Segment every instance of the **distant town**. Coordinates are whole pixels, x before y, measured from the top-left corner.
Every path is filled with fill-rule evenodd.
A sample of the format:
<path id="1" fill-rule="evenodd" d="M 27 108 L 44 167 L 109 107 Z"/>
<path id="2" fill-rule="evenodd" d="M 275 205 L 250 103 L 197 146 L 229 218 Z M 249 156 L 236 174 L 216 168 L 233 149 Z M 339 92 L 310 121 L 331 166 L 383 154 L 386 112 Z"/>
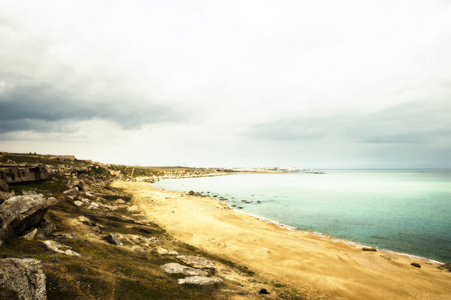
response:
<path id="1" fill-rule="evenodd" d="M 311 169 L 303 169 L 292 167 L 288 168 L 280 167 L 251 167 L 247 168 L 234 168 L 230 169 L 233 171 L 242 172 L 301 172 L 319 174 L 324 174 L 324 172 Z"/>

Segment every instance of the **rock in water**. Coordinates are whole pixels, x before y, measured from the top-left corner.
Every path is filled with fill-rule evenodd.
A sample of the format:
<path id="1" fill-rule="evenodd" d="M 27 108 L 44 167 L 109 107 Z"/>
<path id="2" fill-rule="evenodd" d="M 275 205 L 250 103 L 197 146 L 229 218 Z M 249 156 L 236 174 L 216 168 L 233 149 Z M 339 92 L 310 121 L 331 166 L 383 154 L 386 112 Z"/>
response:
<path id="1" fill-rule="evenodd" d="M 20 236 L 29 230 L 38 226 L 41 222 L 50 205 L 55 204 L 57 200 L 51 197 L 47 199 L 40 195 L 27 195 L 25 196 L 16 196 L 7 200 L 0 205 L 0 245 L 7 239 L 16 236 Z"/>
<path id="2" fill-rule="evenodd" d="M 163 265 L 160 267 L 164 269 L 166 273 L 173 274 L 180 274 L 190 276 L 206 276 L 209 274 L 208 273 L 202 270 L 197 269 L 186 266 L 176 263 L 170 263 Z"/>
<path id="3" fill-rule="evenodd" d="M 177 260 L 178 259 L 187 264 L 195 268 L 204 269 L 209 269 L 214 271 L 216 269 L 214 263 L 202 257 L 196 256 L 177 256 Z"/>
<path id="4" fill-rule="evenodd" d="M 12 299 L 35 300 L 47 300 L 46 289 L 46 278 L 39 260 L 33 259 L 27 259 L 7 258 L 0 260 L 0 299 Z"/>
<path id="5" fill-rule="evenodd" d="M 178 279 L 178 284 L 189 285 L 203 286 L 207 286 L 221 283 L 224 281 L 220 278 L 216 277 L 196 276 L 191 276 L 182 279 Z"/>

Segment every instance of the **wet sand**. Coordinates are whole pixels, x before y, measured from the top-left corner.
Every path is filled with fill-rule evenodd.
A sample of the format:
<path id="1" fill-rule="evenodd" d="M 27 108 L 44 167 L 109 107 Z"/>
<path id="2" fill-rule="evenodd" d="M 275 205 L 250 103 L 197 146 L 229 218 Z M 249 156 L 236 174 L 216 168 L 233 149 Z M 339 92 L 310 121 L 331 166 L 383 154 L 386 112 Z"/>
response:
<path id="1" fill-rule="evenodd" d="M 147 183 L 116 182 L 113 186 L 124 189 L 133 195 L 133 204 L 137 205 L 148 219 L 160 225 L 171 235 L 179 240 L 246 266 L 268 280 L 287 285 L 311 296 L 329 299 L 449 299 L 451 292 L 451 273 L 437 268 L 436 264 L 400 255 L 378 252 L 367 252 L 339 241 L 305 232 L 291 231 L 233 210 L 219 200 L 188 195 L 178 192 L 160 190 Z M 420 263 L 421 268 L 410 266 L 412 262 Z"/>

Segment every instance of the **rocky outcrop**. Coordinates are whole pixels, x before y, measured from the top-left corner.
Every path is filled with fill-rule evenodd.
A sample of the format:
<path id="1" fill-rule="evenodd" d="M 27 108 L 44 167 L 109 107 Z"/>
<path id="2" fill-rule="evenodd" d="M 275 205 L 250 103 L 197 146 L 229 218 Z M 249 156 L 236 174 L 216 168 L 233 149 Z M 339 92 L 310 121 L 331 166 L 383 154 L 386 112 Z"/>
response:
<path id="1" fill-rule="evenodd" d="M 0 245 L 7 239 L 16 236 L 21 236 L 30 230 L 39 226 L 50 205 L 51 205 L 57 202 L 56 198 L 50 197 L 47 199 L 40 195 L 25 195 L 23 196 L 16 196 L 7 200 L 0 205 Z"/>
<path id="2" fill-rule="evenodd" d="M 49 178 L 49 174 L 45 166 L 41 164 L 33 165 L 29 165 L 23 164 L 25 165 L 9 164 L 0 164 L 0 173 L 2 174 L 0 177 L 7 183 L 27 182 L 32 181 L 36 181 L 43 180 Z"/>
<path id="3" fill-rule="evenodd" d="M 47 299 L 46 290 L 46 278 L 39 260 L 33 259 L 27 259 L 7 258 L 0 260 L 0 299 L 43 300 Z"/>
<path id="4" fill-rule="evenodd" d="M 182 279 L 178 279 L 178 284 L 186 285 L 205 286 L 213 285 L 218 284 L 223 282 L 222 278 L 217 277 L 195 276 L 191 276 Z"/>
<path id="5" fill-rule="evenodd" d="M 202 269 L 209 269 L 213 271 L 216 269 L 215 264 L 209 260 L 205 258 L 197 256 L 185 256 L 181 255 L 183 256 L 177 256 L 177 260 L 178 259 L 187 264 L 195 268 Z"/>

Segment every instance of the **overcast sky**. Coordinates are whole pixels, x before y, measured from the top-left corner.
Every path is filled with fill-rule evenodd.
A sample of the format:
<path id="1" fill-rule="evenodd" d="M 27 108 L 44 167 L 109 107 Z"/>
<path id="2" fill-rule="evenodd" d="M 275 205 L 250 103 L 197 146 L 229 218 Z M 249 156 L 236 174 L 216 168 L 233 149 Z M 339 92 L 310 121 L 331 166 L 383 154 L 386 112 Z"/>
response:
<path id="1" fill-rule="evenodd" d="M 36 1 L 0 0 L 0 151 L 66 154 L 108 163 L 226 167 L 241 166 L 291 166 L 311 168 L 451 168 L 451 1 L 383 1 L 333 1 L 244 1 L 169 1 Z"/>

